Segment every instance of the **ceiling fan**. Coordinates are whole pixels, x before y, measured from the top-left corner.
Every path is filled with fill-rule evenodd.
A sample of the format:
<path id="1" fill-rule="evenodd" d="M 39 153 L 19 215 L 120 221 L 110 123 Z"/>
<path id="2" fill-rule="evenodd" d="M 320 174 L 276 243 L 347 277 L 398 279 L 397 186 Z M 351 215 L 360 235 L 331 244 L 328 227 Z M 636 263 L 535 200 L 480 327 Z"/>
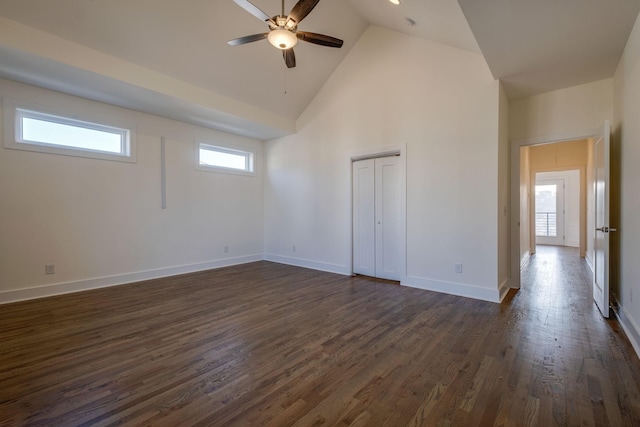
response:
<path id="1" fill-rule="evenodd" d="M 296 66 L 296 61 L 293 49 L 298 40 L 329 47 L 340 48 L 343 44 L 343 40 L 326 35 L 302 31 L 297 30 L 298 25 L 314 8 L 318 4 L 320 0 L 299 0 L 291 10 L 289 14 L 285 16 L 284 5 L 284 0 L 282 0 L 282 14 L 270 17 L 264 12 L 248 0 L 234 0 L 235 3 L 259 19 L 267 23 L 269 27 L 269 32 L 265 33 L 250 35 L 228 41 L 228 44 L 233 46 L 240 45 L 266 39 L 275 47 L 283 51 L 284 60 L 288 68 L 292 68 Z"/>

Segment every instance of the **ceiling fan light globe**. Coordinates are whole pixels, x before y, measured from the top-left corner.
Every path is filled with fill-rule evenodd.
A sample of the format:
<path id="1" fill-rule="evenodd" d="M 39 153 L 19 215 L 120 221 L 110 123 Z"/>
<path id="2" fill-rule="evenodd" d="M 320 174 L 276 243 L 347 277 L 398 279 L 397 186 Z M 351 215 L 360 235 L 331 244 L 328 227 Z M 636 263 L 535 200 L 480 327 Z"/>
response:
<path id="1" fill-rule="evenodd" d="M 288 30 L 284 29 L 275 29 L 270 32 L 267 37 L 270 44 L 279 49 L 284 50 L 292 48 L 296 45 L 298 40 L 296 34 Z"/>

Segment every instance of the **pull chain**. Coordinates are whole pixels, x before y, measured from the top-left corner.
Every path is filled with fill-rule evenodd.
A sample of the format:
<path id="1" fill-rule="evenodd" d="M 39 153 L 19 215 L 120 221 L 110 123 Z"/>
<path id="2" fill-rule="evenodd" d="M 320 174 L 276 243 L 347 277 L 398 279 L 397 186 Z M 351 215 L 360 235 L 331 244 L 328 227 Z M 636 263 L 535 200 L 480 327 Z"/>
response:
<path id="1" fill-rule="evenodd" d="M 284 68 L 283 76 L 284 86 L 284 94 L 287 95 L 287 81 L 286 76 L 287 78 L 287 68 Z M 281 5 L 282 3 L 282 13 L 281 15 L 284 19 L 285 15 L 285 0 L 282 0 Z"/>
<path id="2" fill-rule="evenodd" d="M 284 88 L 284 94 L 287 95 L 287 78 L 286 80 L 287 74 L 287 68 L 284 68 L 283 74 Z"/>

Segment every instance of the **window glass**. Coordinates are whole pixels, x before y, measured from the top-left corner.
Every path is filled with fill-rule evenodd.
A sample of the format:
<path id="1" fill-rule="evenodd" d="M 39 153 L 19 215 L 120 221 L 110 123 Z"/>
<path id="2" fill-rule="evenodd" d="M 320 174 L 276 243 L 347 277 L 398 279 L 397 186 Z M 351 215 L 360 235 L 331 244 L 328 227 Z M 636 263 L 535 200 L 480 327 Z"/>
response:
<path id="1" fill-rule="evenodd" d="M 97 151 L 123 154 L 123 134 L 88 128 L 84 127 L 23 116 L 22 118 L 22 142 L 31 142 Z"/>
<path id="2" fill-rule="evenodd" d="M 135 151 L 133 127 L 129 128 L 118 127 L 107 124 L 85 121 L 75 117 L 64 116 L 17 106 L 12 102 L 5 100 L 4 106 L 5 118 L 5 148 L 64 155 L 130 162 L 135 162 Z"/>
<path id="3" fill-rule="evenodd" d="M 245 174 L 254 174 L 253 153 L 245 151 L 216 146 L 204 143 L 197 144 L 198 153 L 197 164 L 196 168 L 200 170 L 214 170 L 222 172 L 227 172 Z"/>
<path id="4" fill-rule="evenodd" d="M 247 170 L 247 159 L 246 155 L 240 154 L 217 151 L 212 149 L 204 148 L 200 148 L 200 164 L 204 166 L 211 166 L 236 169 L 243 170 Z"/>

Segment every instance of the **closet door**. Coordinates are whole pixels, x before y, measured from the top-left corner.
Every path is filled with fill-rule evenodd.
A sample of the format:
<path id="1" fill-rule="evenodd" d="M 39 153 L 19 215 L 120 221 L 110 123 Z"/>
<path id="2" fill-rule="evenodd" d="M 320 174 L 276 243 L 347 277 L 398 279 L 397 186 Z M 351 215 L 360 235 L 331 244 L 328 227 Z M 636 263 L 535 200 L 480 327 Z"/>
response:
<path id="1" fill-rule="evenodd" d="M 353 269 L 354 273 L 393 280 L 400 280 L 398 264 L 399 254 L 400 206 L 400 185 L 399 162 L 397 156 L 363 160 L 353 163 Z"/>
<path id="2" fill-rule="evenodd" d="M 353 269 L 354 273 L 370 276 L 375 276 L 375 198 L 374 159 L 360 160 L 352 163 L 352 182 L 353 188 L 352 195 L 353 227 Z"/>
<path id="3" fill-rule="evenodd" d="M 400 190 L 399 157 L 395 156 L 375 159 L 375 248 L 376 266 L 375 277 L 393 280 L 400 280 L 398 266 L 400 218 Z"/>

